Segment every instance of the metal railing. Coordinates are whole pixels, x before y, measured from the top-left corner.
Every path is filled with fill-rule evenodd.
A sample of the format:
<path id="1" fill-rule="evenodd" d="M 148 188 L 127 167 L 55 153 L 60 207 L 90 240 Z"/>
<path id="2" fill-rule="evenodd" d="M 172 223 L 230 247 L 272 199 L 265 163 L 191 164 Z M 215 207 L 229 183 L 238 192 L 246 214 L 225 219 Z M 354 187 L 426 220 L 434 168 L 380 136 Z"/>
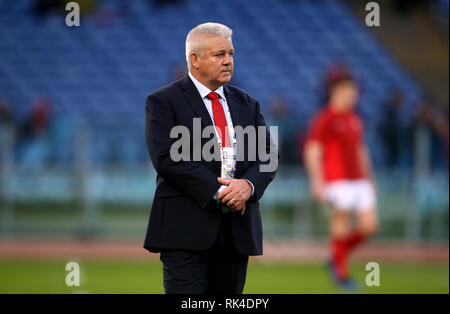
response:
<path id="1" fill-rule="evenodd" d="M 118 164 L 93 167 L 89 160 L 89 134 L 85 127 L 75 142 L 77 155 L 72 165 L 53 165 L 49 167 L 32 167 L 25 165 L 15 165 L 12 151 L 14 140 L 11 132 L 1 132 L 0 195 L 1 223 L 0 228 L 2 236 L 42 236 L 139 237 L 144 235 L 150 207 L 156 184 L 156 174 L 150 163 L 140 164 Z M 448 212 L 449 207 L 448 172 L 395 172 L 378 169 L 376 173 L 379 189 L 379 213 L 381 229 L 377 238 L 384 240 L 395 240 L 409 242 L 448 241 Z M 324 238 L 327 234 L 327 211 L 310 199 L 307 178 L 302 167 L 280 167 L 274 180 L 269 187 L 260 203 L 263 219 L 265 238 L 283 238 L 309 240 Z"/>

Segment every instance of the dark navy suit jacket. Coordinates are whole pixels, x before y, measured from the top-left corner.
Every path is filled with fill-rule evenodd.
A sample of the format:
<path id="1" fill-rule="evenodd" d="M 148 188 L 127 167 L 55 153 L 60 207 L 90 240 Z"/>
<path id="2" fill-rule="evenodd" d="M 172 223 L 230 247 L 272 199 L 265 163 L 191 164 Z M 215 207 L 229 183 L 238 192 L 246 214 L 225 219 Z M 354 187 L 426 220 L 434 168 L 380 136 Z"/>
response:
<path id="1" fill-rule="evenodd" d="M 191 158 L 192 154 L 193 118 L 201 118 L 201 127 L 212 126 L 213 124 L 202 99 L 191 79 L 187 75 L 182 79 L 157 90 L 148 96 L 146 102 L 146 141 L 150 157 L 157 174 L 157 185 L 151 210 L 144 247 L 151 252 L 159 252 L 164 248 L 175 249 L 202 250 L 211 247 L 217 236 L 222 215 L 221 206 L 213 198 L 221 185 L 217 181 L 221 171 L 221 161 L 191 161 L 173 161 L 170 156 L 171 145 L 179 139 L 169 137 L 173 126 L 182 125 L 190 129 L 191 139 Z M 263 254 L 262 239 L 262 225 L 258 202 L 267 187 L 274 177 L 275 172 L 261 172 L 259 168 L 261 162 L 257 156 L 256 161 L 250 161 L 248 157 L 248 137 L 244 136 L 244 161 L 237 161 L 235 177 L 249 180 L 254 186 L 254 194 L 247 202 L 244 216 L 237 212 L 231 212 L 231 228 L 235 246 L 242 255 L 259 255 Z M 234 126 L 266 126 L 264 118 L 260 111 L 260 105 L 252 96 L 234 86 L 225 85 L 224 90 Z M 202 139 L 202 146 L 215 135 L 211 134 L 211 138 Z M 266 139 L 269 151 L 270 137 L 267 132 Z"/>

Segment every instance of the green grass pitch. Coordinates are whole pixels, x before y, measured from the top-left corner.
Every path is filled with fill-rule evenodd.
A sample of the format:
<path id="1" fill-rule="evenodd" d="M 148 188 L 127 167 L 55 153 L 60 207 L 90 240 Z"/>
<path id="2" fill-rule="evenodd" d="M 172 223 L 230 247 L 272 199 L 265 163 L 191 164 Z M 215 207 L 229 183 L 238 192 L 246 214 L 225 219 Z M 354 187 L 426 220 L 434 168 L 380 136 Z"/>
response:
<path id="1" fill-rule="evenodd" d="M 67 260 L 26 260 L 0 259 L 0 293 L 163 293 L 162 278 L 162 264 L 158 261 L 117 261 L 95 260 L 79 260 L 81 283 L 79 287 L 66 287 L 65 282 L 66 272 L 65 267 Z M 323 265 L 310 263 L 264 263 L 251 261 L 248 268 L 247 279 L 244 293 L 342 293 L 333 286 Z M 367 273 L 363 263 L 352 263 L 352 273 L 364 288 L 358 292 L 370 293 L 449 293 L 449 270 L 448 263 L 405 263 L 379 262 L 380 268 L 380 287 L 365 287 L 364 278 Z"/>

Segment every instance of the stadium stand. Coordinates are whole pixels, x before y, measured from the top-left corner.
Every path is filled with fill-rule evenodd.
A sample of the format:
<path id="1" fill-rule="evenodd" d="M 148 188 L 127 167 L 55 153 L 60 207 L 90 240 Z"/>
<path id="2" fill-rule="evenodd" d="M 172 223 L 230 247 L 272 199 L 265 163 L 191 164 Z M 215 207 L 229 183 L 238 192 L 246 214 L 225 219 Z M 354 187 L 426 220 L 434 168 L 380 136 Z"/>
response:
<path id="1" fill-rule="evenodd" d="M 66 119 L 59 126 L 58 134 L 67 127 L 66 133 L 74 132 L 80 120 L 90 126 L 92 137 L 92 160 L 97 163 L 105 163 L 118 160 L 124 162 L 144 162 L 148 160 L 144 138 L 144 101 L 150 92 L 171 81 L 171 72 L 174 66 L 184 63 L 184 42 L 187 32 L 197 24 L 208 21 L 217 21 L 228 25 L 235 31 L 233 40 L 236 50 L 234 83 L 254 95 L 261 103 L 264 111 L 268 112 L 268 103 L 273 94 L 282 94 L 289 100 L 299 125 L 305 125 L 322 104 L 320 92 L 327 69 L 337 62 L 345 63 L 354 70 L 363 87 L 360 111 L 366 124 L 367 139 L 376 163 L 382 163 L 383 148 L 377 130 L 383 118 L 384 106 L 393 87 L 401 89 L 405 92 L 404 124 L 412 121 L 415 107 L 422 92 L 420 88 L 409 75 L 377 41 L 366 26 L 361 24 L 343 2 L 334 0 L 304 1 L 277 1 L 273 0 L 220 2 L 208 0 L 180 1 L 172 5 L 158 5 L 150 1 L 135 0 L 131 1 L 99 1 L 99 10 L 108 10 L 107 18 L 99 12 L 81 15 L 81 27 L 65 27 L 63 11 L 38 18 L 30 14 L 34 1 L 14 1 L 0 7 L 0 96 L 9 99 L 16 119 L 23 121 L 37 98 L 44 96 L 51 100 L 54 116 Z M 22 160 L 46 159 L 53 147 L 49 144 L 25 151 Z M 70 156 L 59 154 L 56 159 L 70 160 Z"/>

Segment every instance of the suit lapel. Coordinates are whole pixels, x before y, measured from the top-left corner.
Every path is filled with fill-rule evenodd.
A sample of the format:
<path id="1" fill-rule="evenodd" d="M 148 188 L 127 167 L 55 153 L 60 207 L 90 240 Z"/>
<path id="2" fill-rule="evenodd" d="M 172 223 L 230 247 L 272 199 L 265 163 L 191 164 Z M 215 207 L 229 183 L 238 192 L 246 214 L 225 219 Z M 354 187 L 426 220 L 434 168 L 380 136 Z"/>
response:
<path id="1" fill-rule="evenodd" d="M 224 92 L 230 112 L 234 128 L 238 125 L 239 125 L 245 128 L 248 124 L 247 118 L 246 120 L 245 118 L 247 117 L 246 112 L 246 108 L 230 89 L 225 84 L 224 88 Z"/>
<path id="2" fill-rule="evenodd" d="M 203 100 L 197 90 L 194 84 L 187 74 L 181 82 L 181 87 L 187 100 L 193 108 L 195 112 L 202 120 L 202 126 L 208 126 L 213 125 L 211 118 L 204 104 Z M 246 118 L 246 113 L 245 107 L 230 89 L 225 85 L 224 87 L 224 91 L 228 106 L 230 110 L 231 117 L 233 122 L 233 126 L 240 125 L 244 127 L 249 124 Z"/>
<path id="3" fill-rule="evenodd" d="M 195 112 L 201 119 L 202 128 L 214 125 L 204 103 L 194 84 L 187 74 L 181 82 L 181 88 L 186 99 L 193 108 Z M 234 127 L 239 126 L 245 127 L 250 124 L 250 122 L 247 109 L 240 99 L 225 85 L 224 88 L 224 92 L 230 112 Z M 242 165 L 242 161 L 236 161 L 236 173 Z"/>
<path id="4" fill-rule="evenodd" d="M 226 99 L 227 97 L 227 102 L 230 112 L 233 123 L 233 127 L 240 126 L 244 128 L 249 125 L 248 114 L 248 110 L 239 98 L 226 86 L 224 86 L 224 91 Z M 236 160 L 236 174 L 238 174 L 243 165 L 243 162 Z M 242 146 L 238 144 L 237 146 L 237 150 Z M 241 154 L 238 150 L 236 155 L 238 156 Z M 244 147 L 244 153 L 246 148 Z"/>
<path id="5" fill-rule="evenodd" d="M 204 103 L 197 89 L 192 81 L 187 74 L 181 82 L 181 87 L 184 93 L 184 95 L 187 100 L 193 108 L 197 116 L 201 118 L 202 127 L 210 126 L 214 124 L 213 123 Z"/>

